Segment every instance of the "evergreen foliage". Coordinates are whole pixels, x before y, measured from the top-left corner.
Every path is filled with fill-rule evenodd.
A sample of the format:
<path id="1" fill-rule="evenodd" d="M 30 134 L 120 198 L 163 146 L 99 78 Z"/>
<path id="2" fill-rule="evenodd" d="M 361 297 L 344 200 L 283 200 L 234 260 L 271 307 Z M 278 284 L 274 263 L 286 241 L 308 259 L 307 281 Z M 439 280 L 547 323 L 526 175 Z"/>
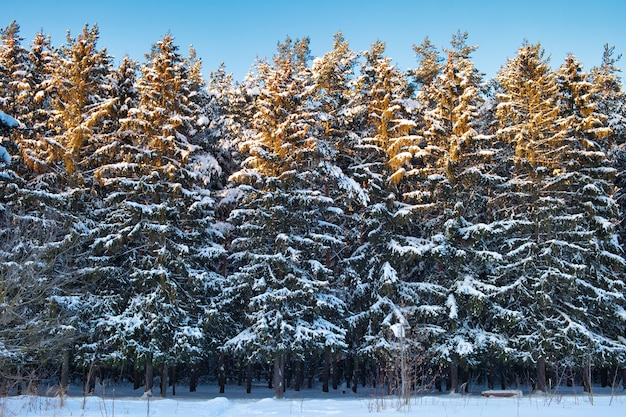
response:
<path id="1" fill-rule="evenodd" d="M 0 376 L 3 387 L 30 374 L 35 379 L 56 378 L 62 391 L 82 374 L 88 391 L 95 368 L 132 378 L 137 388 L 152 389 L 155 372 L 160 375 L 162 395 L 177 375 L 187 379 L 193 390 L 201 373 L 214 374 L 223 391 L 226 379 L 246 376 L 249 389 L 253 378 L 264 375 L 280 398 L 293 378 L 295 390 L 319 376 L 324 392 L 343 383 L 356 392 L 358 384 L 383 384 L 392 392 L 410 373 L 414 386 L 438 386 L 446 375 L 448 390 L 457 391 L 470 373 L 487 373 L 490 386 L 497 376 L 532 371 L 536 390 L 548 390 L 548 372 L 567 366 L 588 390 L 595 371 L 626 367 L 626 311 L 623 244 L 626 103 L 614 49 L 605 45 L 602 64 L 588 72 L 572 54 L 554 70 L 540 44 L 523 44 L 494 79 L 485 81 L 474 65 L 467 32 L 454 33 L 449 47 L 439 50 L 427 39 L 415 46 L 416 68 L 404 73 L 385 55 L 386 43 L 376 40 L 368 51 L 354 52 L 341 32 L 335 34 L 332 50 L 312 58 L 308 38 L 279 42 L 273 59 L 260 59 L 245 80 L 235 82 L 222 64 L 204 81 L 201 62 L 192 47 L 185 58 L 169 33 L 153 45 L 143 64 L 123 56 L 116 69 L 106 49 L 98 49 L 98 26 L 87 26 L 57 49 L 42 32 L 25 48 L 16 21 L 0 31 L 0 111 L 22 122 L 17 126 L 3 126 L 0 161 Z M 412 360 L 408 370 L 404 368 L 407 351 Z"/>

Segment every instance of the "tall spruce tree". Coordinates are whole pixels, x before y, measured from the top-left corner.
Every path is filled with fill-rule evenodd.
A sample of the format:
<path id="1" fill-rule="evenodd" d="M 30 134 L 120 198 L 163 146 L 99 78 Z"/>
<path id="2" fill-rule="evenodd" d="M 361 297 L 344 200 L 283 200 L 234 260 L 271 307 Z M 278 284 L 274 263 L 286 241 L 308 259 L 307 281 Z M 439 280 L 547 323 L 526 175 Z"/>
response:
<path id="1" fill-rule="evenodd" d="M 564 304 L 557 310 L 567 325 L 560 332 L 567 341 L 560 343 L 581 349 L 562 359 L 577 368 L 584 368 L 583 379 L 587 392 L 591 389 L 590 366 L 604 367 L 618 363 L 624 356 L 626 346 L 619 340 L 623 324 L 620 320 L 624 305 L 623 259 L 615 228 L 618 220 L 618 207 L 613 197 L 613 182 L 614 172 L 605 150 L 610 131 L 603 126 L 604 116 L 598 110 L 600 102 L 593 93 L 594 88 L 590 80 L 590 74 L 583 71 L 582 65 L 573 55 L 569 55 L 557 71 L 559 118 L 559 136 L 562 140 L 560 153 L 555 159 L 561 165 L 551 172 L 553 177 L 544 189 L 566 203 L 563 212 L 553 228 L 554 241 L 551 245 L 551 251 L 557 253 L 560 273 L 570 279 L 571 301 L 562 295 L 558 302 Z"/>
<path id="2" fill-rule="evenodd" d="M 625 172 L 626 162 L 626 95 L 623 89 L 623 84 L 619 74 L 621 70 L 617 65 L 621 55 L 615 56 L 615 48 L 605 44 L 603 52 L 602 61 L 599 66 L 592 68 L 590 78 L 593 85 L 593 93 L 594 99 L 597 103 L 596 111 L 604 116 L 601 128 L 610 130 L 610 134 L 601 144 L 617 172 L 614 181 L 617 188 L 615 197 L 620 209 L 620 220 L 618 228 L 621 243 L 623 248 L 626 241 L 626 221 L 624 221 L 624 213 L 626 213 L 626 195 L 624 191 L 626 184 L 626 176 Z"/>
<path id="3" fill-rule="evenodd" d="M 357 386 L 357 377 L 362 363 L 366 361 L 379 366 L 381 370 L 393 365 L 400 350 L 399 340 L 392 335 L 391 327 L 399 324 L 407 330 L 419 297 L 415 287 L 402 263 L 402 257 L 394 253 L 394 245 L 404 239 L 402 223 L 393 214 L 404 204 L 396 199 L 405 170 L 415 148 L 415 138 L 410 133 L 415 124 L 408 116 L 407 106 L 409 89 L 404 76 L 385 54 L 386 44 L 377 40 L 365 54 L 365 60 L 361 68 L 361 75 L 356 84 L 357 90 L 353 113 L 362 114 L 357 125 L 358 136 L 353 147 L 353 161 L 350 168 L 355 178 L 367 193 L 367 205 L 356 209 L 358 223 L 354 228 L 354 235 L 345 267 L 350 290 L 349 298 L 351 314 L 348 318 L 352 348 L 351 353 L 355 356 L 353 391 Z"/>
<path id="4" fill-rule="evenodd" d="M 317 138 L 318 166 L 314 169 L 320 177 L 312 185 L 318 188 L 331 203 L 323 215 L 323 221 L 320 225 L 319 232 L 325 234 L 327 240 L 336 242 L 329 245 L 324 264 L 333 271 L 333 286 L 342 292 L 341 298 L 345 300 L 347 295 L 341 283 L 345 282 L 344 265 L 343 260 L 351 249 L 350 244 L 356 237 L 353 233 L 360 223 L 358 214 L 368 202 L 368 198 L 360 183 L 356 181 L 354 167 L 355 149 L 359 137 L 353 130 L 360 109 L 355 107 L 354 71 L 358 55 L 350 49 L 348 42 L 339 31 L 334 37 L 333 49 L 322 56 L 315 59 L 311 70 L 314 93 L 310 101 L 313 108 L 313 119 L 319 122 L 313 127 L 316 131 L 311 135 Z M 322 379 L 322 390 L 328 391 L 330 372 L 337 373 L 337 363 L 329 363 L 332 359 L 341 357 L 334 346 L 328 346 L 324 355 L 324 363 Z M 344 317 L 338 316 L 333 319 L 338 323 L 343 321 Z M 337 388 L 337 379 L 333 378 L 335 388 Z"/>
<path id="5" fill-rule="evenodd" d="M 481 77 L 470 58 L 476 47 L 467 45 L 467 34 L 459 32 L 452 37 L 451 48 L 446 50 L 447 60 L 441 71 L 416 96 L 422 102 L 423 114 L 420 147 L 422 151 L 416 155 L 417 163 L 411 174 L 416 179 L 414 192 L 408 195 L 422 209 L 412 220 L 421 226 L 422 237 L 430 246 L 421 254 L 423 267 L 420 273 L 422 283 L 431 285 L 430 302 L 432 306 L 419 319 L 439 330 L 430 335 L 430 354 L 436 362 L 449 365 L 451 391 L 458 390 L 458 364 L 475 366 L 483 360 L 487 351 L 506 349 L 506 343 L 489 329 L 486 322 L 490 316 L 489 287 L 483 280 L 489 264 L 487 253 L 481 244 L 485 234 L 474 234 L 480 230 L 484 230 L 490 189 L 501 180 L 491 174 L 492 153 L 488 137 L 480 135 L 477 129 L 479 117 Z"/>
<path id="6" fill-rule="evenodd" d="M 333 286 L 333 271 L 326 264 L 327 253 L 338 243 L 332 233 L 335 226 L 325 221 L 327 210 L 335 210 L 332 199 L 325 195 L 323 187 L 324 181 L 316 170 L 322 161 L 322 138 L 316 137 L 315 122 L 307 111 L 312 77 L 306 64 L 309 56 L 308 39 L 293 41 L 288 38 L 284 43 L 280 43 L 272 64 L 260 61 L 258 69 L 262 83 L 253 124 L 256 134 L 243 144 L 243 151 L 249 155 L 241 170 L 231 177 L 238 185 L 238 201 L 229 218 L 237 229 L 231 246 L 233 270 L 225 294 L 227 302 L 240 303 L 244 312 L 242 331 L 225 345 L 228 349 L 253 361 L 270 360 L 274 365 L 274 391 L 276 397 L 282 397 L 284 390 L 284 367 L 288 356 L 295 360 L 306 360 L 325 350 L 339 351 L 345 348 L 345 331 L 336 320 L 343 315 L 344 304 L 336 295 Z"/>
<path id="7" fill-rule="evenodd" d="M 617 317 L 623 298 L 623 283 L 617 274 L 623 262 L 612 231 L 612 224 L 617 212 L 610 190 L 610 170 L 598 138 L 602 121 L 590 96 L 591 86 L 579 63 L 571 55 L 555 75 L 544 58 L 539 44 L 523 46 L 498 76 L 504 92 L 499 96 L 498 117 L 501 122 L 500 136 L 509 142 L 513 151 L 512 174 L 507 187 L 507 206 L 499 223 L 502 233 L 500 248 L 504 261 L 496 270 L 495 280 L 504 323 L 521 359 L 537 364 L 537 390 L 546 390 L 545 365 L 565 364 L 579 370 L 584 364 L 580 348 L 599 353 L 593 359 L 600 362 L 621 356 L 620 344 L 615 342 L 614 318 L 605 323 L 600 317 Z M 600 313 L 596 300 L 611 299 L 602 305 Z"/>
<path id="8" fill-rule="evenodd" d="M 108 305 L 112 307 L 95 325 L 108 349 L 107 356 L 112 360 L 118 357 L 130 359 L 136 367 L 146 366 L 146 391 L 152 388 L 153 365 L 161 366 L 161 394 L 165 395 L 168 368 L 183 361 L 193 362 L 204 356 L 202 347 L 205 341 L 204 324 L 213 317 L 205 296 L 212 286 L 223 250 L 219 242 L 222 233 L 213 227 L 211 188 L 219 167 L 215 164 L 207 169 L 195 170 L 195 161 L 201 154 L 210 159 L 200 141 L 203 114 L 196 97 L 198 79 L 191 78 L 189 63 L 180 55 L 171 35 L 167 34 L 155 44 L 136 84 L 139 97 L 136 107 L 128 109 L 128 118 L 121 120 L 120 137 L 116 145 L 116 159 L 101 167 L 95 174 L 106 196 L 99 214 L 103 220 L 93 250 L 118 261 L 124 274 L 118 284 L 129 288 L 124 294 L 115 294 L 116 300 Z"/>
<path id="9" fill-rule="evenodd" d="M 502 263 L 495 271 L 494 283 L 502 288 L 502 295 L 495 300 L 501 306 L 501 313 L 496 317 L 501 325 L 500 332 L 506 332 L 514 342 L 519 356 L 537 366 L 536 389 L 546 391 L 546 361 L 552 353 L 548 339 L 550 335 L 543 325 L 545 315 L 543 309 L 548 302 L 544 292 L 535 293 L 535 283 L 542 278 L 535 263 L 538 259 L 538 237 L 546 228 L 546 222 L 555 215 L 550 211 L 551 201 L 541 196 L 541 174 L 549 169 L 543 165 L 551 160 L 547 153 L 549 143 L 555 142 L 557 112 L 556 99 L 557 86 L 554 74 L 540 44 L 525 44 L 518 51 L 517 56 L 509 60 L 497 76 L 503 91 L 498 96 L 497 116 L 500 122 L 498 136 L 509 144 L 511 173 L 506 186 L 497 191 L 505 196 L 495 195 L 496 199 L 505 200 L 496 232 L 502 235 L 496 251 L 502 254 Z"/>
<path id="10" fill-rule="evenodd" d="M 62 357 L 60 385 L 63 390 L 67 387 L 70 359 L 75 343 L 80 345 L 83 340 L 82 326 L 76 311 L 84 289 L 78 279 L 84 274 L 83 242 L 86 238 L 89 228 L 87 195 L 83 173 L 94 166 L 86 163 L 97 147 L 98 134 L 103 116 L 102 110 L 109 102 L 106 96 L 109 59 L 105 51 L 96 51 L 98 28 L 85 29 L 77 39 L 68 38 L 67 44 L 57 53 L 51 54 L 49 44 L 45 37 L 37 36 L 24 70 L 19 72 L 24 79 L 19 88 L 34 94 L 34 100 L 21 108 L 26 120 L 35 125 L 33 134 L 24 134 L 19 140 L 25 162 L 34 172 L 28 172 L 28 183 L 16 196 L 18 201 L 14 201 L 30 214 L 33 222 L 47 225 L 47 229 L 57 227 L 53 235 L 63 237 L 52 239 L 58 245 L 55 259 L 45 273 L 68 277 L 63 284 L 56 286 L 48 296 L 51 313 L 48 318 L 49 334 L 56 334 L 59 341 L 48 355 Z M 44 114 L 51 115 L 53 130 L 43 127 Z M 42 109 L 36 110 L 37 102 Z"/>

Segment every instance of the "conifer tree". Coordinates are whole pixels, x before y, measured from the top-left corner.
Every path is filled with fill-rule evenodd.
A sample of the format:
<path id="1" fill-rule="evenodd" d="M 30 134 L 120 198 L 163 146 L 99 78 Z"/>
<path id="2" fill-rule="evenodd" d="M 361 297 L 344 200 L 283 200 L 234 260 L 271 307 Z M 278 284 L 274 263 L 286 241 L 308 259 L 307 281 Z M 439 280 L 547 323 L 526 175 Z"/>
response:
<path id="1" fill-rule="evenodd" d="M 97 38 L 97 29 L 91 32 L 88 40 L 86 28 L 81 41 L 90 45 L 89 52 L 82 54 L 68 45 L 63 58 L 49 54 L 47 41 L 41 36 L 37 36 L 31 56 L 26 56 L 24 68 L 19 73 L 23 80 L 18 86 L 29 98 L 34 91 L 34 100 L 27 101 L 14 94 L 15 103 L 22 101 L 21 111 L 28 123 L 38 123 L 48 111 L 44 91 L 54 84 L 52 93 L 56 101 L 57 116 L 61 113 L 59 103 L 68 100 L 70 88 L 80 97 L 90 97 L 72 103 L 77 105 L 73 110 L 74 119 L 66 118 L 67 125 L 58 124 L 58 129 L 49 136 L 50 131 L 37 125 L 34 134 L 24 133 L 19 139 L 24 161 L 34 172 L 28 172 L 20 162 L 17 166 L 26 174 L 25 178 L 28 182 L 14 197 L 13 206 L 22 208 L 22 217 L 27 213 L 31 220 L 26 223 L 45 224 L 47 229 L 58 228 L 52 233 L 55 237 L 50 245 L 59 245 L 50 252 L 58 254 L 45 273 L 68 277 L 62 284 L 57 286 L 47 299 L 53 312 L 50 317 L 59 321 L 41 321 L 50 325 L 49 334 L 57 335 L 59 341 L 48 354 L 53 357 L 62 357 L 60 387 L 66 389 L 71 350 L 82 335 L 74 308 L 76 304 L 73 294 L 81 291 L 75 279 L 82 274 L 82 241 L 89 224 L 84 203 L 84 189 L 73 188 L 61 172 L 43 173 L 55 160 L 60 163 L 64 139 L 83 128 L 82 137 L 88 137 L 92 132 L 86 123 L 79 127 L 71 124 L 80 119 L 89 106 L 96 105 L 92 98 L 98 97 L 96 89 L 101 81 L 91 70 L 102 62 L 95 59 L 96 64 L 90 60 L 95 55 L 90 52 Z M 72 80 L 64 79 L 66 69 L 74 71 Z M 35 110 L 38 100 L 43 106 L 44 110 Z M 72 58 L 67 58 L 70 50 L 76 53 Z M 74 154 L 79 155 L 79 144 Z M 56 66 L 50 65 L 56 57 Z M 82 180 L 73 184 L 82 186 Z M 45 138 L 38 136 L 43 131 Z"/>
<path id="2" fill-rule="evenodd" d="M 115 100 L 111 96 L 111 57 L 107 54 L 106 49 L 96 50 L 99 37 L 99 30 L 97 26 L 85 26 L 79 36 L 73 39 L 68 32 L 67 43 L 61 47 L 56 68 L 52 74 L 51 85 L 53 92 L 53 116 L 50 122 L 59 127 L 53 139 L 53 159 L 62 162 L 68 176 L 82 177 L 82 171 L 91 169 L 99 165 L 97 159 L 103 128 L 103 121 L 109 118 L 110 110 Z M 77 178 L 78 184 L 86 179 Z"/>
<path id="3" fill-rule="evenodd" d="M 598 66 L 591 69 L 590 80 L 593 85 L 592 93 L 597 104 L 595 111 L 603 116 L 601 128 L 610 130 L 610 134 L 601 144 L 616 171 L 614 183 L 617 188 L 615 197 L 620 209 L 620 219 L 618 229 L 622 247 L 626 241 L 626 223 L 623 218 L 626 211 L 626 200 L 624 191 L 626 179 L 625 169 L 626 163 L 626 153 L 625 149 L 626 137 L 626 96 L 623 90 L 623 84 L 619 75 L 621 71 L 617 64 L 622 55 L 615 56 L 615 48 L 604 44 L 602 63 Z"/>
<path id="4" fill-rule="evenodd" d="M 348 320 L 353 354 L 355 358 L 353 391 L 356 390 L 357 373 L 363 360 L 378 364 L 382 368 L 394 361 L 399 349 L 398 341 L 391 335 L 391 326 L 401 323 L 407 330 L 417 298 L 415 287 L 403 269 L 401 257 L 393 253 L 394 243 L 404 239 L 402 227 L 394 217 L 394 213 L 402 204 L 395 197 L 402 179 L 415 144 L 410 132 L 416 123 L 409 119 L 406 104 L 408 100 L 409 90 L 405 77 L 384 53 L 387 45 L 377 40 L 365 54 L 365 61 L 362 65 L 353 106 L 364 115 L 359 117 L 358 136 L 353 147 L 353 161 L 350 169 L 367 194 L 367 205 L 356 208 L 357 222 L 354 228 L 354 235 L 345 267 L 350 290 L 349 298 L 351 314 Z"/>
<path id="5" fill-rule="evenodd" d="M 603 126 L 604 115 L 598 112 L 599 102 L 593 92 L 594 88 L 590 80 L 590 74 L 583 71 L 582 65 L 573 55 L 569 55 L 557 71 L 559 118 L 558 123 L 561 148 L 555 158 L 561 167 L 552 171 L 552 178 L 544 190 L 565 203 L 552 228 L 554 240 L 551 244 L 551 251 L 557 253 L 559 267 L 551 267 L 569 279 L 571 294 L 560 294 L 559 302 L 564 304 L 558 310 L 567 325 L 560 333 L 565 334 L 563 344 L 594 353 L 592 359 L 577 351 L 561 360 L 567 361 L 580 368 L 612 365 L 623 357 L 625 347 L 620 341 L 620 313 L 624 307 L 624 283 L 622 274 L 624 263 L 615 230 L 618 219 L 618 208 L 613 196 L 613 172 L 605 150 L 609 147 L 604 145 L 611 131 Z M 590 390 L 589 370 L 582 374 L 586 390 Z"/>
<path id="6" fill-rule="evenodd" d="M 316 170 L 322 183 L 317 186 L 333 204 L 324 214 L 324 225 L 333 225 L 333 228 L 326 226 L 319 230 L 337 243 L 330 245 L 326 254 L 325 265 L 333 270 L 334 281 L 332 285 L 345 292 L 340 283 L 345 281 L 344 265 L 343 261 L 351 249 L 350 243 L 358 238 L 354 234 L 355 229 L 359 227 L 361 210 L 368 202 L 368 196 L 360 183 L 356 181 L 358 177 L 355 167 L 356 148 L 359 137 L 353 130 L 356 126 L 358 116 L 361 110 L 355 102 L 355 88 L 354 71 L 358 55 L 350 49 L 348 42 L 339 31 L 334 37 L 335 41 L 332 50 L 315 59 L 311 70 L 314 92 L 311 102 L 314 107 L 313 119 L 319 122 L 315 125 L 317 141 L 316 145 L 319 161 Z M 328 391 L 331 352 L 325 352 L 322 390 Z M 344 317 L 335 317 L 336 322 L 342 321 Z M 333 363 L 334 372 L 336 367 Z"/>
<path id="7" fill-rule="evenodd" d="M 599 362 L 621 355 L 619 345 L 612 339 L 615 329 L 597 317 L 616 315 L 605 310 L 597 316 L 596 299 L 612 299 L 602 307 L 619 311 L 622 298 L 619 288 L 624 285 L 616 274 L 622 263 L 612 233 L 612 221 L 616 214 L 614 203 L 610 197 L 610 173 L 597 137 L 602 137 L 601 119 L 590 96 L 591 86 L 579 63 L 571 55 L 555 75 L 550 68 L 539 45 L 524 45 L 498 76 L 504 91 L 499 97 L 498 116 L 501 122 L 500 136 L 508 141 L 514 151 L 512 176 L 509 181 L 505 216 L 500 221 L 502 239 L 500 248 L 503 262 L 496 270 L 495 284 L 500 288 L 498 297 L 510 335 L 522 360 L 537 364 L 537 389 L 546 390 L 545 362 L 559 361 L 575 368 L 583 367 L 578 349 L 581 345 L 600 354 L 596 357 Z M 571 357 L 564 352 L 577 352 Z"/>
<path id="8" fill-rule="evenodd" d="M 195 161 L 204 151 L 200 141 L 203 114 L 196 97 L 198 79 L 191 79 L 188 62 L 180 55 L 171 35 L 167 34 L 153 46 L 148 62 L 141 67 L 141 75 L 136 84 L 139 100 L 135 107 L 128 109 L 128 118 L 121 120 L 121 129 L 116 151 L 117 158 L 96 171 L 95 175 L 106 196 L 99 214 L 102 218 L 100 232 L 93 249 L 95 253 L 117 260 L 125 276 L 118 276 L 129 290 L 123 294 L 118 294 L 107 316 L 95 324 L 110 352 L 106 352 L 110 361 L 120 356 L 133 360 L 136 366 L 146 366 L 146 390 L 152 389 L 153 365 L 160 365 L 162 381 L 166 380 L 168 368 L 182 361 L 194 362 L 203 357 L 202 347 L 205 340 L 203 327 L 212 315 L 205 296 L 218 277 L 216 269 L 224 249 L 217 243 L 222 234 L 213 227 L 211 188 L 219 167 L 214 164 L 207 169 L 194 170 Z M 164 396 L 166 385 L 161 385 L 161 392 Z M 213 156 L 203 153 L 205 160 Z"/>
<path id="9" fill-rule="evenodd" d="M 502 324 L 501 332 L 507 329 L 519 355 L 537 366 L 537 389 L 543 392 L 546 388 L 546 377 L 545 372 L 546 358 L 550 356 L 548 339 L 550 335 L 542 327 L 543 314 L 542 310 L 530 312 L 524 310 L 524 304 L 538 309 L 547 302 L 537 298 L 532 286 L 537 278 L 534 262 L 537 257 L 536 237 L 542 229 L 541 222 L 550 218 L 548 199 L 540 199 L 540 175 L 549 168 L 543 166 L 551 160 L 546 153 L 548 143 L 555 141 L 557 111 L 556 100 L 557 86 L 553 72 L 540 45 L 525 44 L 518 51 L 517 56 L 509 60 L 497 76 L 503 91 L 498 96 L 497 116 L 500 122 L 498 136 L 509 144 L 512 172 L 508 179 L 509 185 L 501 190 L 506 196 L 494 196 L 506 206 L 502 208 L 501 239 L 495 252 L 501 253 L 503 264 L 496 269 L 494 283 L 506 290 L 515 290 L 514 299 L 503 291 L 500 300 L 501 314 L 495 319 Z M 534 301 L 521 301 L 520 292 Z M 515 299 L 515 304 L 506 300 Z M 528 334 L 534 335 L 531 341 Z"/>
<path id="10" fill-rule="evenodd" d="M 466 45 L 467 34 L 459 32 L 452 37 L 451 48 L 446 51 L 448 58 L 443 70 L 417 95 L 424 107 L 424 128 L 421 133 L 423 151 L 419 154 L 421 165 L 413 171 L 418 184 L 413 195 L 419 196 L 418 203 L 428 208 L 425 213 L 428 219 L 422 229 L 423 236 L 432 247 L 424 253 L 423 282 L 433 284 L 439 289 L 430 296 L 436 307 L 421 319 L 439 329 L 440 333 L 431 340 L 431 354 L 436 361 L 450 365 L 451 390 L 456 391 L 458 386 L 457 369 L 458 364 L 475 365 L 485 359 L 481 356 L 494 348 L 504 349 L 501 338 L 487 329 L 486 322 L 490 314 L 488 285 L 483 281 L 487 263 L 481 241 L 485 236 L 473 236 L 469 231 L 484 229 L 489 189 L 499 181 L 490 174 L 491 162 L 488 138 L 480 135 L 477 129 L 481 99 L 480 90 L 481 78 L 469 57 L 476 47 Z"/>
<path id="11" fill-rule="evenodd" d="M 27 49 L 21 45 L 23 39 L 19 34 L 19 25 L 14 21 L 8 26 L 0 31 L 0 38 L 1 42 L 0 49 L 0 96 L 2 99 L 0 102 L 0 109 L 21 121 L 28 112 L 29 97 L 31 93 L 31 86 L 28 77 L 31 73 Z"/>
<path id="12" fill-rule="evenodd" d="M 288 38 L 284 43 L 280 43 L 272 65 L 266 62 L 258 63 L 261 87 L 252 127 L 257 133 L 243 144 L 243 152 L 249 155 L 241 170 L 231 177 L 238 186 L 239 196 L 229 220 L 237 227 L 232 243 L 230 260 L 234 271 L 228 278 L 229 282 L 225 292 L 225 302 L 242 306 L 244 314 L 242 331 L 225 345 L 228 349 L 253 361 L 270 360 L 274 365 L 274 393 L 279 399 L 284 393 L 283 375 L 286 359 L 305 360 L 325 350 L 338 352 L 345 347 L 345 331 L 336 320 L 344 311 L 344 304 L 335 294 L 333 287 L 333 272 L 325 262 L 327 252 L 337 243 L 328 230 L 335 227 L 324 222 L 326 210 L 334 210 L 332 200 L 323 193 L 323 180 L 315 170 L 322 161 L 323 150 L 318 145 L 323 139 L 315 136 L 314 122 L 306 111 L 309 98 L 311 76 L 306 64 L 308 57 L 308 39 L 293 41 Z"/>

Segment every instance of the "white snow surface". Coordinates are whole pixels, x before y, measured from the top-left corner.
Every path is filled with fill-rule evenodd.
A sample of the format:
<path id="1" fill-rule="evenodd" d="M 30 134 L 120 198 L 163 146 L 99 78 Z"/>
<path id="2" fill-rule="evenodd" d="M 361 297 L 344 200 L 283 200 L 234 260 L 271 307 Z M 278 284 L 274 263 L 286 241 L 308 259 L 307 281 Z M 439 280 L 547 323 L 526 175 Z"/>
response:
<path id="1" fill-rule="evenodd" d="M 14 118 L 12 116 L 8 115 L 0 110 L 0 124 L 3 125 L 8 128 L 15 128 L 20 126 L 20 122 Z"/>
<path id="2" fill-rule="evenodd" d="M 592 395 L 583 393 L 581 389 L 565 388 L 548 393 L 530 394 L 523 389 L 517 396 L 507 398 L 482 396 L 480 390 L 465 395 L 444 393 L 412 396 L 408 405 L 403 404 L 397 396 L 385 396 L 373 389 L 359 387 L 361 392 L 356 394 L 341 388 L 324 394 L 318 389 L 305 389 L 299 392 L 288 390 L 283 399 L 272 398 L 273 391 L 265 386 L 254 386 L 252 394 L 246 394 L 243 388 L 226 386 L 226 394 L 219 394 L 217 386 L 201 386 L 196 393 L 189 393 L 186 387 L 179 386 L 176 396 L 160 397 L 156 387 L 151 397 L 141 396 L 142 389 L 135 391 L 130 388 L 96 387 L 97 395 L 85 397 L 77 394 L 80 388 L 74 387 L 62 401 L 59 397 L 45 396 L 11 396 L 0 399 L 0 416 L 52 416 L 56 417 L 75 416 L 91 417 L 114 416 L 138 417 L 143 416 L 159 417 L 164 416 L 222 417 L 267 416 L 332 416 L 353 417 L 370 415 L 383 417 L 417 415 L 433 417 L 475 416 L 486 417 L 520 416 L 583 417 L 598 415 L 604 417 L 623 416 L 626 405 L 626 394 L 621 387 L 613 393 L 610 388 L 599 389 Z"/>
<path id="3" fill-rule="evenodd" d="M 0 162 L 7 163 L 7 164 L 11 162 L 11 158 L 9 154 L 4 147 L 0 146 Z"/>

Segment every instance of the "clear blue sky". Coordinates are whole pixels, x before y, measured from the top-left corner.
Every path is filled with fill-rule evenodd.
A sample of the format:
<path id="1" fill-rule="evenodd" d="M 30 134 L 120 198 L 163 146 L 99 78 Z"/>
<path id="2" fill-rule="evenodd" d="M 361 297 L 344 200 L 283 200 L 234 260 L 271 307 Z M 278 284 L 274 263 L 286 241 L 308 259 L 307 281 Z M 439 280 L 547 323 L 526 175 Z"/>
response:
<path id="1" fill-rule="evenodd" d="M 313 56 L 321 56 L 332 48 L 333 34 L 341 30 L 354 51 L 366 50 L 377 39 L 387 42 L 387 53 L 403 70 L 416 66 L 412 45 L 421 43 L 426 35 L 440 48 L 448 46 L 453 33 L 459 30 L 469 32 L 469 44 L 480 46 L 473 56 L 477 68 L 491 77 L 514 55 L 525 39 L 533 43 L 540 42 L 552 59 L 553 66 L 559 66 L 569 51 L 574 53 L 587 69 L 600 63 L 604 43 L 615 46 L 617 53 L 626 53 L 626 0 L 493 0 L 462 1 L 458 0 L 316 0 L 312 1 L 212 0 L 93 1 L 89 0 L 4 0 L 0 6 L 0 25 L 5 28 L 13 19 L 19 23 L 25 47 L 29 45 L 38 31 L 51 35 L 54 46 L 63 45 L 67 29 L 74 35 L 78 34 L 86 23 L 99 25 L 100 33 L 99 48 L 105 47 L 117 61 L 126 54 L 141 62 L 152 45 L 169 31 L 185 56 L 191 43 L 203 61 L 204 74 L 208 74 L 223 62 L 236 79 L 242 79 L 257 57 L 272 57 L 277 43 L 287 36 L 294 38 L 310 37 Z"/>

